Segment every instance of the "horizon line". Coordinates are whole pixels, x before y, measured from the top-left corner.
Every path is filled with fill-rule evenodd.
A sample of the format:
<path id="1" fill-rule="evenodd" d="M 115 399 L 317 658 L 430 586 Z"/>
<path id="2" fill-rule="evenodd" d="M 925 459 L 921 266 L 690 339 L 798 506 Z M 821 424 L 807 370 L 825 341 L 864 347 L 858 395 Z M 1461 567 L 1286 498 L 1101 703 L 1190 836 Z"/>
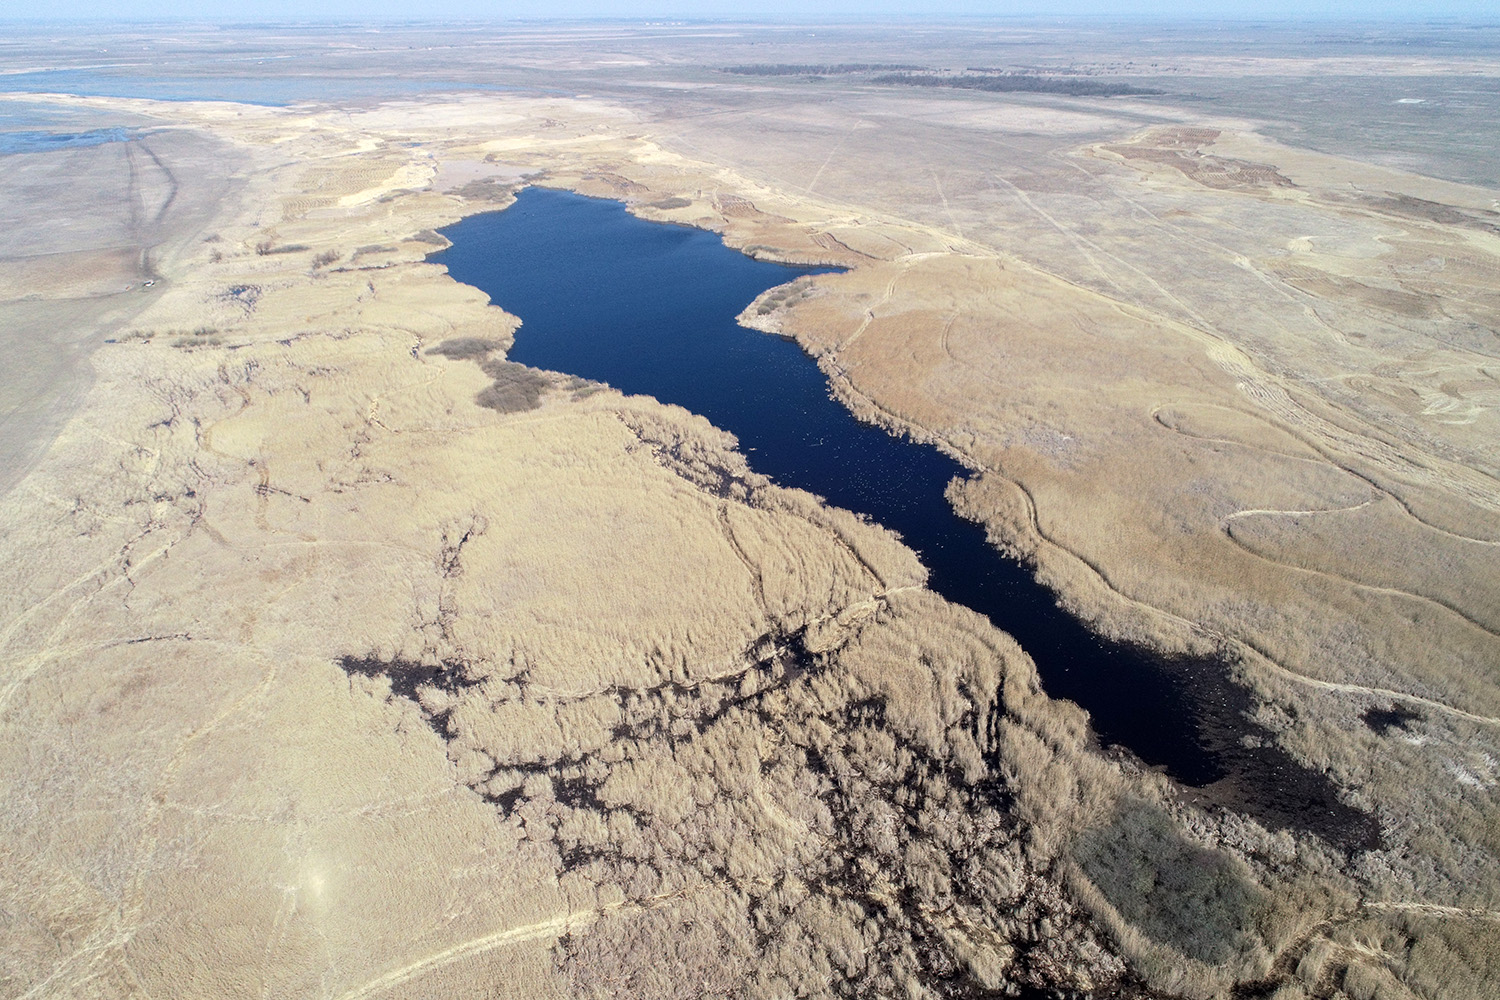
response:
<path id="1" fill-rule="evenodd" d="M 1219 15 L 1141 12 L 1132 14 L 1098 13 L 969 14 L 945 13 L 823 17 L 788 15 L 763 18 L 655 15 L 539 16 L 415 18 L 376 14 L 360 17 L 239 17 L 204 15 L 125 17 L 106 14 L 83 14 L 68 16 L 0 13 L 0 23 L 20 23 L 41 25 L 108 24 L 127 26 L 285 27 L 468 26 L 503 24 L 596 24 L 660 26 L 690 25 L 787 26 L 826 26 L 928 23 L 932 24 L 979 23 L 1038 24 L 1058 23 L 1130 24 L 1147 22 L 1157 24 L 1340 24 L 1352 26 L 1411 25 L 1475 28 L 1500 28 L 1500 16 L 1480 17 L 1458 14 L 1419 13 L 1352 16 L 1340 13 L 1271 13 L 1251 15 Z"/>

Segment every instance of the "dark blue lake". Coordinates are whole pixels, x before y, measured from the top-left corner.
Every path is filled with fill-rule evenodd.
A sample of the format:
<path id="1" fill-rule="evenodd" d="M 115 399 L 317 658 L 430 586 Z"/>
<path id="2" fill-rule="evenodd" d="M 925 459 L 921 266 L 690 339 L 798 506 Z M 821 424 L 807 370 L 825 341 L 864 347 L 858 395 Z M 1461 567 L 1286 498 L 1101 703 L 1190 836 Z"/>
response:
<path id="1" fill-rule="evenodd" d="M 988 617 L 1032 655 L 1049 696 L 1072 699 L 1089 711 L 1100 742 L 1121 746 L 1201 793 L 1193 798 L 1251 813 L 1270 826 L 1310 829 L 1346 846 L 1364 846 L 1372 835 L 1363 815 L 1338 802 L 1331 785 L 1272 745 L 1246 747 L 1240 737 L 1258 731 L 1246 716 L 1250 697 L 1229 680 L 1227 663 L 1165 658 L 1147 650 L 1101 639 L 1063 609 L 1026 567 L 989 546 L 982 527 L 957 516 L 944 497 L 945 487 L 965 469 L 937 450 L 860 422 L 832 396 L 824 375 L 794 342 L 741 327 L 734 318 L 762 291 L 818 270 L 759 261 L 730 249 L 712 232 L 638 220 L 621 203 L 530 187 L 505 211 L 472 216 L 441 231 L 454 245 L 430 258 L 523 320 L 508 359 L 538 368 L 564 372 L 686 407 L 736 435 L 753 468 L 783 485 L 808 490 L 897 531 L 929 568 L 931 589 Z"/>

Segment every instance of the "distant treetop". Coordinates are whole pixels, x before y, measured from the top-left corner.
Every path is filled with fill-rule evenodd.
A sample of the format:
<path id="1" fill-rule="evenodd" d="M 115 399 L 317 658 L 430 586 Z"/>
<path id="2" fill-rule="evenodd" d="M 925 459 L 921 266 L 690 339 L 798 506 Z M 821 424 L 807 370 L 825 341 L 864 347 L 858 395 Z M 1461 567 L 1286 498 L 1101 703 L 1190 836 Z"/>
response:
<path id="1" fill-rule="evenodd" d="M 1001 75 L 953 75 L 893 73 L 874 77 L 872 82 L 879 84 L 966 89 L 990 92 L 1020 92 L 1060 94 L 1074 96 L 1160 95 L 1163 91 L 1135 86 L 1126 83 L 1072 76 L 1055 76 L 1025 73 L 1009 73 Z"/>
<path id="2" fill-rule="evenodd" d="M 873 72 L 910 71 L 920 70 L 925 67 L 903 64 L 858 63 L 842 63 L 825 65 L 803 64 L 754 64 L 723 67 L 722 72 L 741 75 L 775 76 L 842 75 Z"/>

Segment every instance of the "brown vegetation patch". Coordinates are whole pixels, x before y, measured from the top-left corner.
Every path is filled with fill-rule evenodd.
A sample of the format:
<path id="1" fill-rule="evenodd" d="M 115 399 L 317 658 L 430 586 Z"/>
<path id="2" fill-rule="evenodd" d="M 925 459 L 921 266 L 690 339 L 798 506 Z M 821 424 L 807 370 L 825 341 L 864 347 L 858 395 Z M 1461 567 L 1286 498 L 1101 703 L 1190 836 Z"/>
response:
<path id="1" fill-rule="evenodd" d="M 811 282 L 799 278 L 791 282 L 773 288 L 760 297 L 755 307 L 756 314 L 760 316 L 768 315 L 780 309 L 789 308 L 812 294 L 813 286 Z"/>
<path id="2" fill-rule="evenodd" d="M 715 208 L 726 218 L 757 219 L 768 222 L 791 223 L 791 219 L 761 211 L 751 200 L 737 195 L 721 194 L 714 201 Z"/>
<path id="3" fill-rule="evenodd" d="M 490 203 L 502 203 L 508 201 L 514 193 L 516 188 L 515 182 L 496 177 L 486 177 L 471 181 L 452 191 L 450 193 L 470 201 Z"/>
<path id="4" fill-rule="evenodd" d="M 1336 201 L 1346 201 L 1403 219 L 1408 219 L 1479 230 L 1494 233 L 1500 233 L 1500 212 L 1462 208 L 1398 193 L 1387 193 L 1383 195 L 1345 195 L 1340 192 L 1331 192 L 1330 197 Z"/>
<path id="5" fill-rule="evenodd" d="M 1124 801 L 1107 823 L 1081 836 L 1074 853 L 1084 871 L 1122 916 L 1148 936 L 1202 962 L 1217 963 L 1227 961 L 1253 936 L 1255 923 L 1265 909 L 1264 891 L 1252 881 L 1247 866 L 1221 851 L 1208 849 L 1183 839 L 1169 816 L 1156 807 L 1139 801 Z"/>
<path id="6" fill-rule="evenodd" d="M 914 87 L 959 89 L 995 93 L 1042 93 L 1084 97 L 1099 97 L 1133 95 L 1140 96 L 1161 95 L 1161 90 L 1140 87 L 1120 81 L 1082 78 L 1077 76 L 1042 74 L 1023 72 L 1004 72 L 995 74 L 968 73 L 960 75 L 921 73 L 893 73 L 873 77 L 872 83 Z"/>
<path id="7" fill-rule="evenodd" d="M 1272 165 L 1205 153 L 1201 147 L 1211 144 L 1220 134 L 1218 130 L 1196 128 L 1157 129 L 1134 141 L 1104 145 L 1100 147 L 1125 159 L 1169 167 L 1177 170 L 1193 181 L 1217 190 L 1251 190 L 1271 187 L 1290 188 L 1297 186 Z"/>
<path id="8" fill-rule="evenodd" d="M 178 334 L 172 342 L 171 346 L 179 348 L 189 348 L 215 346 L 222 344 L 223 340 L 216 327 L 201 326 L 193 330 L 190 334 L 186 331 L 176 331 Z M 159 331 L 165 335 L 171 335 L 174 331 Z M 138 339 L 149 340 L 150 334 Z"/>
<path id="9" fill-rule="evenodd" d="M 1374 286 L 1304 265 L 1292 264 L 1288 265 L 1273 265 L 1274 270 L 1288 283 L 1317 298 L 1348 301 L 1359 306 L 1377 309 L 1410 318 L 1427 319 L 1443 316 L 1441 300 L 1437 295 Z"/>
<path id="10" fill-rule="evenodd" d="M 452 360 L 481 360 L 496 352 L 503 350 L 505 346 L 496 341 L 478 337 L 460 337 L 445 340 L 427 350 L 426 354 L 443 356 Z"/>
<path id="11" fill-rule="evenodd" d="M 240 308 L 247 315 L 253 313 L 262 294 L 262 288 L 257 285 L 240 284 L 231 286 L 215 296 L 216 300 L 221 303 L 232 304 Z"/>
<path id="12" fill-rule="evenodd" d="M 396 247 L 380 244 L 371 244 L 358 247 L 350 257 L 351 264 L 357 261 L 362 257 L 368 255 L 392 252 L 396 250 Z"/>
<path id="13" fill-rule="evenodd" d="M 312 248 L 303 244 L 289 244 L 277 246 L 270 241 L 262 241 L 256 245 L 256 253 L 261 256 L 296 253 L 308 250 Z"/>
<path id="14" fill-rule="evenodd" d="M 489 761 L 468 782 L 527 838 L 555 852 L 558 869 L 622 891 L 627 905 L 562 942 L 558 960 L 578 991 L 667 998 L 701 990 L 712 996 L 983 996 L 1008 989 L 1070 989 L 1119 981 L 1128 975 L 1080 912 L 1027 854 L 1012 808 L 1011 769 L 996 652 L 981 645 L 943 651 L 944 640 L 883 616 L 860 631 L 825 627 L 764 635 L 750 645 L 740 670 L 703 682 L 621 686 L 571 700 L 533 691 L 523 664 L 472 667 L 343 658 L 346 672 L 391 678 L 392 693 L 415 701 L 456 759 Z M 583 743 L 559 756 L 533 756 L 524 730 L 560 724 Z"/>
<path id="15" fill-rule="evenodd" d="M 1500 593 L 1473 586 L 1471 581 L 1484 579 L 1496 557 L 1492 543 L 1460 538 L 1418 522 L 1395 502 L 1368 502 L 1348 509 L 1301 512 L 1245 512 L 1226 521 L 1225 532 L 1237 544 L 1263 558 L 1438 605 L 1490 635 L 1496 655 L 1500 655 Z"/>
<path id="16" fill-rule="evenodd" d="M 864 63 L 813 64 L 748 64 L 723 67 L 721 72 L 740 75 L 779 77 L 786 76 L 826 76 L 856 74 L 874 72 L 921 70 L 925 67 L 911 64 Z"/>
<path id="17" fill-rule="evenodd" d="M 519 412 L 538 408 L 543 393 L 554 385 L 553 377 L 527 366 L 501 359 L 482 362 L 481 368 L 494 380 L 492 385 L 480 391 L 475 400 L 478 405 L 504 413 Z"/>
<path id="18" fill-rule="evenodd" d="M 830 233 L 821 231 L 812 237 L 812 243 L 824 249 L 869 258 L 869 255 L 854 249 Z"/>
<path id="19" fill-rule="evenodd" d="M 1150 138 L 1153 144 L 1162 148 L 1172 149 L 1193 150 L 1212 143 L 1222 134 L 1221 130 L 1213 128 L 1183 126 L 1159 128 L 1150 133 Z"/>
<path id="20" fill-rule="evenodd" d="M 614 172 L 604 171 L 585 173 L 582 178 L 585 181 L 592 181 L 606 186 L 613 191 L 621 195 L 635 195 L 649 193 L 649 189 L 642 185 Z"/>
<path id="21" fill-rule="evenodd" d="M 451 360 L 470 360 L 476 362 L 494 382 L 477 394 L 475 400 L 478 405 L 504 413 L 522 412 L 534 409 L 541 405 L 542 396 L 550 389 L 572 390 L 580 397 L 598 389 L 595 385 L 577 377 L 545 372 L 492 355 L 505 350 L 506 344 L 484 337 L 458 337 L 447 339 L 428 349 L 427 354 L 445 357 Z"/>

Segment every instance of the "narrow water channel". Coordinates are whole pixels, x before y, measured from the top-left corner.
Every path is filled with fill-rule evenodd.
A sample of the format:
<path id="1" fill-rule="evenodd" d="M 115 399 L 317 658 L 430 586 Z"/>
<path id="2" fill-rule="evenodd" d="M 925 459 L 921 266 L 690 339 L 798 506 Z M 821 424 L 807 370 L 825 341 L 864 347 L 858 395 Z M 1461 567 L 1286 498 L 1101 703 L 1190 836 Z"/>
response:
<path id="1" fill-rule="evenodd" d="M 761 292 L 803 274 L 827 272 L 759 261 L 726 247 L 713 232 L 637 220 L 618 202 L 530 187 L 505 211 L 472 216 L 442 231 L 453 245 L 429 258 L 523 321 L 508 359 L 543 369 L 564 372 L 683 406 L 736 435 L 753 468 L 784 486 L 802 488 L 897 531 L 930 571 L 930 588 L 986 616 L 1032 655 L 1049 696 L 1072 699 L 1088 711 L 1101 743 L 1123 746 L 1209 800 L 1251 814 L 1273 828 L 1309 830 L 1347 848 L 1373 846 L 1376 830 L 1369 818 L 1339 802 L 1330 783 L 1260 737 L 1269 737 L 1245 716 L 1251 699 L 1228 678 L 1227 665 L 1213 661 L 1164 658 L 1144 649 L 1102 639 L 1061 608 L 1025 567 L 988 545 L 982 527 L 957 516 L 944 497 L 946 485 L 967 471 L 942 453 L 862 423 L 832 397 L 823 373 L 792 341 L 740 327 L 734 317 Z"/>

